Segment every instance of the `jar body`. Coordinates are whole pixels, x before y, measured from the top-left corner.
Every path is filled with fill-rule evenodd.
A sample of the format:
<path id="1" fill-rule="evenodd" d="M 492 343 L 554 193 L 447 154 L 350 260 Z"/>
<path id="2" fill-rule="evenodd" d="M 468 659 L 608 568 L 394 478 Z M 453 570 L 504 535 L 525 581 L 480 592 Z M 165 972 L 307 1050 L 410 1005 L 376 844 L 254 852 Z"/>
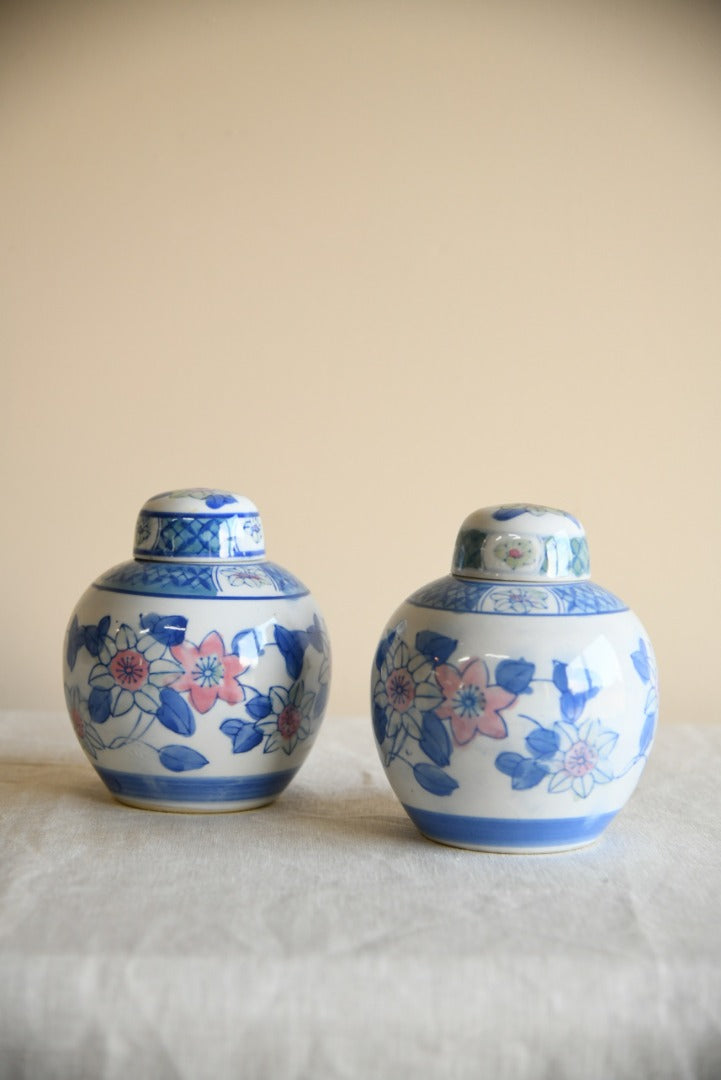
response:
<path id="1" fill-rule="evenodd" d="M 419 590 L 395 612 L 384 630 L 374 664 L 371 689 L 375 738 L 389 782 L 412 820 L 429 838 L 458 846 L 497 851 L 550 851 L 581 846 L 597 838 L 635 789 L 652 742 L 657 712 L 656 666 L 648 636 L 636 616 L 611 594 L 591 583 L 548 586 L 493 584 L 457 580 L 450 576 Z"/>
<path id="2" fill-rule="evenodd" d="M 325 626 L 315 601 L 299 580 L 273 563 L 261 562 L 210 566 L 137 560 L 114 567 L 89 587 L 74 610 L 66 635 L 64 655 L 65 694 L 73 725 L 83 749 L 108 789 L 122 802 L 150 809 L 204 811 L 247 809 L 269 803 L 286 787 L 308 754 L 324 715 L 330 676 L 330 650 Z"/>

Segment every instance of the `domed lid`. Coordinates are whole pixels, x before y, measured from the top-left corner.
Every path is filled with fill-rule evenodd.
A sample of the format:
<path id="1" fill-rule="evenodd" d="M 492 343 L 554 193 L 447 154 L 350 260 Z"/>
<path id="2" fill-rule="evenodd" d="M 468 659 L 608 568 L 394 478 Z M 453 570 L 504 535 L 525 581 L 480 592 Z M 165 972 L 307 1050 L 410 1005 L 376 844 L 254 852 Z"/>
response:
<path id="1" fill-rule="evenodd" d="M 570 581 L 586 579 L 590 576 L 588 548 L 584 530 L 579 521 L 567 512 L 540 505 L 528 504 L 509 504 L 477 510 L 465 520 L 458 534 L 451 571 L 457 577 L 477 579 L 512 581 Z"/>
<path id="2" fill-rule="evenodd" d="M 213 488 L 190 488 L 165 492 L 150 498 L 140 510 L 136 524 L 134 554 L 138 558 L 164 561 L 209 562 L 255 560 L 265 557 L 263 526 L 256 506 L 244 496 Z"/>

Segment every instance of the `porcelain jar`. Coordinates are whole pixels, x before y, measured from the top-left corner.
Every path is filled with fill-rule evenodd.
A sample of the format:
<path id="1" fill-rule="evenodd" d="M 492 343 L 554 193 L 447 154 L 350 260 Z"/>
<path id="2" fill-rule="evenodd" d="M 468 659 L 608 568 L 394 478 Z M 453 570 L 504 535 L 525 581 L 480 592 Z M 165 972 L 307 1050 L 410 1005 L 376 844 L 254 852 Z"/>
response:
<path id="1" fill-rule="evenodd" d="M 589 580 L 588 546 L 582 525 L 568 513 L 538 505 L 514 504 L 481 509 L 468 517 L 458 533 L 451 573 L 417 590 L 395 612 L 384 629 L 372 671 L 372 708 L 375 737 L 388 780 L 413 822 L 428 838 L 455 846 L 502 852 L 537 852 L 579 847 L 596 839 L 632 794 L 651 749 L 658 707 L 656 665 L 649 637 L 637 617 L 613 594 Z"/>
<path id="2" fill-rule="evenodd" d="M 313 597 L 297 577 L 265 557 L 263 526 L 256 506 L 246 497 L 213 489 L 188 489 L 163 493 L 148 500 L 138 514 L 133 559 L 104 572 L 84 593 L 70 619 L 64 649 L 64 679 L 67 704 L 77 737 L 103 782 L 119 801 L 138 807 L 166 810 L 217 811 L 248 809 L 270 802 L 286 787 L 305 759 L 315 739 L 326 705 L 330 675 L 330 650 L 325 624 Z"/>

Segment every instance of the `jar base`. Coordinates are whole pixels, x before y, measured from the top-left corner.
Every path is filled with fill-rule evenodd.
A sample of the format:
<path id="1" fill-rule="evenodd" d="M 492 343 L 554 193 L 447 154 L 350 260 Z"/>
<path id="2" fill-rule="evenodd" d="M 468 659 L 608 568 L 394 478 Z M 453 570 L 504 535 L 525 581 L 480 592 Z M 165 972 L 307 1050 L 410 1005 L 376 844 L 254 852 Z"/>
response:
<path id="1" fill-rule="evenodd" d="M 127 797 L 113 793 L 114 798 L 121 804 L 137 809 L 180 814 L 214 814 L 239 812 L 256 809 L 270 804 L 275 800 L 275 796 L 239 802 L 217 803 L 212 804 L 199 802 L 177 803 L 158 800 Z"/>
<path id="2" fill-rule="evenodd" d="M 475 817 L 429 811 L 403 804 L 408 815 L 422 834 L 433 841 L 449 846 L 485 852 L 514 854 L 544 854 L 571 850 L 587 846 L 596 841 L 617 812 L 574 818 L 546 819 L 511 819 Z"/>
<path id="3" fill-rule="evenodd" d="M 96 765 L 96 771 L 110 792 L 119 802 L 141 809 L 186 813 L 208 813 L 231 812 L 254 809 L 272 802 L 285 788 L 298 770 L 293 768 L 277 772 L 246 776 L 225 777 L 141 774 L 111 770 Z"/>

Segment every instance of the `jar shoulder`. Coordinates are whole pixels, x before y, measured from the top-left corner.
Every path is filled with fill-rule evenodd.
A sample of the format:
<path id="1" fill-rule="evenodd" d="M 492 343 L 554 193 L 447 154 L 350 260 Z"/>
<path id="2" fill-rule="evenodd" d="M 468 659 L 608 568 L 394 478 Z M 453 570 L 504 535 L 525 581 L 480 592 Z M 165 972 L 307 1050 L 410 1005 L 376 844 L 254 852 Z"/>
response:
<path id="1" fill-rule="evenodd" d="M 406 605 L 449 612 L 518 617 L 588 616 L 629 611 L 628 606 L 612 592 L 591 581 L 550 584 L 496 582 L 464 579 L 448 574 L 421 587 L 408 597 Z"/>
<path id="2" fill-rule="evenodd" d="M 298 577 L 277 563 L 265 560 L 254 562 L 212 564 L 174 563 L 136 559 L 120 563 L 100 575 L 93 583 L 92 588 L 113 593 L 184 599 L 209 599 L 216 598 L 257 601 L 265 599 L 296 598 L 308 595 L 310 591 Z"/>

